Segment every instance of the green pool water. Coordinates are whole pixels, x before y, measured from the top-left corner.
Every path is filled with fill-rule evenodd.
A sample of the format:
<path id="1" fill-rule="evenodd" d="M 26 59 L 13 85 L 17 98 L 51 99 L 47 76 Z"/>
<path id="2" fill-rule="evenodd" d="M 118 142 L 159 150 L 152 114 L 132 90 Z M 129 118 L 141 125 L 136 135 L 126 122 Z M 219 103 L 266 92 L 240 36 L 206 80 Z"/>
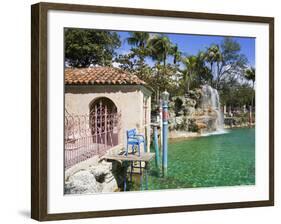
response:
<path id="1" fill-rule="evenodd" d="M 185 140 L 170 142 L 169 144 L 168 159 L 168 176 L 164 178 L 158 175 L 154 160 L 151 162 L 148 177 L 148 190 L 184 188 L 197 187 L 231 186 L 244 185 L 251 185 L 255 184 L 255 128 L 242 128 L 238 129 L 229 130 L 227 134 L 213 135 Z"/>

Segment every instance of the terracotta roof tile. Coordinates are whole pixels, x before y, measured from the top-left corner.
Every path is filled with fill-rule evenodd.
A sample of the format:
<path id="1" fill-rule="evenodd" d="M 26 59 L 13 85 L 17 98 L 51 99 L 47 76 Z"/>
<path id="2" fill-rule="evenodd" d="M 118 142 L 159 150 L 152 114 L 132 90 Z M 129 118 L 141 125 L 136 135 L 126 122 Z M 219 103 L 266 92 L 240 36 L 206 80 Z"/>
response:
<path id="1" fill-rule="evenodd" d="M 69 68 L 65 69 L 65 84 L 85 85 L 90 84 L 116 84 L 114 85 L 123 84 L 135 84 L 140 85 L 138 84 L 144 85 L 145 83 L 144 81 L 140 80 L 137 76 L 124 71 L 118 68 L 108 67 L 94 67 L 90 68 L 80 68 L 82 69 L 74 68 L 76 69 Z"/>

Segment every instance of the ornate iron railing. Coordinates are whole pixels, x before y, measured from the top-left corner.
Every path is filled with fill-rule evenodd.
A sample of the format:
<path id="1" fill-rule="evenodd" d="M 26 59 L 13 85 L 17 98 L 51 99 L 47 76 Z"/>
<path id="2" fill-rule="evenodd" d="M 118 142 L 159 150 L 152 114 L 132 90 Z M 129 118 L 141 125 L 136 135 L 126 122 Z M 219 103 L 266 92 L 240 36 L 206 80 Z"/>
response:
<path id="1" fill-rule="evenodd" d="M 80 115 L 75 115 L 65 112 L 65 168 L 67 169 L 74 165 L 92 157 L 97 155 L 100 156 L 104 155 L 109 149 L 117 145 L 118 145 L 118 135 L 120 128 L 120 113 L 115 112 L 117 111 L 108 110 L 107 106 L 100 103 L 99 105 L 95 105 L 93 109 L 90 114 Z"/>

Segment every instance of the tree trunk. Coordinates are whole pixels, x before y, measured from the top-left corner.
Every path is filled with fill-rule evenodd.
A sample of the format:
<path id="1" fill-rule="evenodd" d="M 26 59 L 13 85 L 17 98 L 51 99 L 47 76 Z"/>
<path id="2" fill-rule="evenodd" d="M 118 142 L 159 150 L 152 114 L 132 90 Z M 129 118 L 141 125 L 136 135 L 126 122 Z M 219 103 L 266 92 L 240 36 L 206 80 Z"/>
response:
<path id="1" fill-rule="evenodd" d="M 254 104 L 254 100 L 255 94 L 254 84 L 255 82 L 253 80 L 253 91 L 252 102 L 251 103 L 253 108 Z"/>
<path id="2" fill-rule="evenodd" d="M 252 111 L 254 107 L 254 99 L 255 95 L 254 84 L 254 80 L 253 83 L 253 95 L 252 96 L 250 109 L 249 114 L 249 118 L 250 128 L 252 125 L 252 120 L 253 122 L 252 115 Z"/>
<path id="3" fill-rule="evenodd" d="M 219 84 L 220 80 L 219 71 L 219 62 L 217 62 L 217 76 L 216 89 L 218 89 Z"/>
<path id="4" fill-rule="evenodd" d="M 212 76 L 211 79 L 210 84 L 212 87 L 213 83 L 213 78 L 214 80 L 213 73 L 213 62 L 211 62 L 210 65 L 211 67 L 210 68 Z"/>
<path id="5" fill-rule="evenodd" d="M 250 106 L 249 111 L 249 125 L 251 128 L 252 124 L 252 106 Z"/>
<path id="6" fill-rule="evenodd" d="M 166 66 L 166 55 L 164 55 L 163 60 L 164 69 Z"/>

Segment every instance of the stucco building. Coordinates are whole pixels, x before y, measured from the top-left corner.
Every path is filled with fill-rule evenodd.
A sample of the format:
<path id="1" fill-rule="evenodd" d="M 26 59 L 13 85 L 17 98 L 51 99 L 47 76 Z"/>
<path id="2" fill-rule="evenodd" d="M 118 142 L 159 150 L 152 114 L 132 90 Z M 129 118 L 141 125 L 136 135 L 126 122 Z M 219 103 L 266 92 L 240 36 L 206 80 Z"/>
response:
<path id="1" fill-rule="evenodd" d="M 94 67 L 90 68 L 76 69 L 65 68 L 65 137 L 66 149 L 77 150 L 87 146 L 87 151 L 94 151 L 89 145 L 96 146 L 95 151 L 97 147 L 105 146 L 103 153 L 113 148 L 119 150 L 126 147 L 126 131 L 130 129 L 136 128 L 139 133 L 145 134 L 147 142 L 147 148 L 149 152 L 150 135 L 151 89 L 147 87 L 145 82 L 141 80 L 136 76 L 117 68 L 107 67 Z M 88 158 L 91 156 L 91 152 L 89 152 Z"/>

